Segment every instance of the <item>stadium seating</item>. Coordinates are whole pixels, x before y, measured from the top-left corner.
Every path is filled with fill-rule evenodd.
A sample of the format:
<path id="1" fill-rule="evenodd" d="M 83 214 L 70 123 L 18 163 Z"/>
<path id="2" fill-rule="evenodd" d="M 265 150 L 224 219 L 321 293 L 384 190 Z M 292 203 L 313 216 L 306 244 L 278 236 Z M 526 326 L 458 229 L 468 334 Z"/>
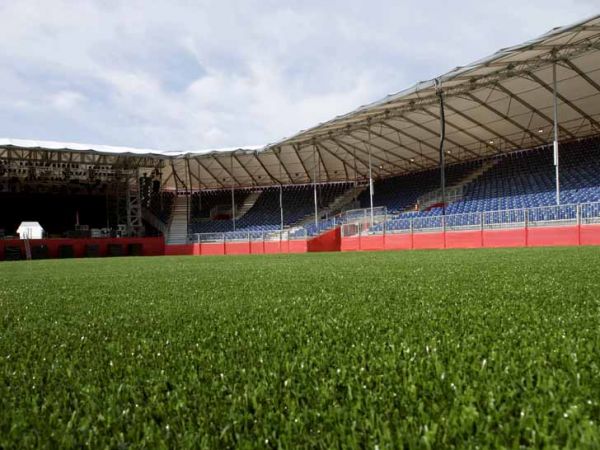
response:
<path id="1" fill-rule="evenodd" d="M 490 211 L 505 211 L 556 205 L 555 167 L 553 161 L 553 150 L 551 145 L 537 149 L 515 152 L 499 158 L 497 164 L 467 185 L 461 199 L 447 205 L 446 214 L 450 216 L 460 215 L 447 220 L 455 221 L 457 226 L 470 224 L 478 219 L 468 214 Z M 561 204 L 565 205 L 600 201 L 600 139 L 585 139 L 560 145 L 560 164 Z M 432 228 L 441 226 L 442 207 L 434 207 L 427 210 L 393 214 L 385 224 L 386 231 L 407 230 L 411 225 L 409 219 L 414 218 L 423 219 L 412 224 L 427 224 Z M 563 208 L 561 214 L 575 217 L 575 208 Z M 377 224 L 370 230 L 375 233 L 383 230 L 384 224 Z M 521 215 L 524 222 L 524 215 L 518 211 L 511 211 L 504 215 Z M 544 219 L 531 210 L 532 219 Z M 550 210 L 543 213 L 553 215 Z"/>
<path id="2" fill-rule="evenodd" d="M 175 195 L 173 192 L 168 192 L 156 192 L 151 194 L 148 201 L 147 206 L 152 213 L 164 223 L 167 224 L 169 221 L 174 201 Z"/>
<path id="3" fill-rule="evenodd" d="M 409 208 L 414 207 L 420 197 L 439 188 L 440 184 L 440 173 L 439 169 L 433 169 L 415 173 L 378 180 L 374 184 L 374 206 L 385 206 L 390 213 L 399 213 Z M 446 183 L 449 186 L 463 178 L 473 170 L 477 168 L 481 165 L 481 161 L 476 161 L 448 166 L 446 169 Z M 369 191 L 365 190 L 359 197 L 361 207 L 366 208 L 370 206 Z"/>
<path id="4" fill-rule="evenodd" d="M 264 188 L 253 206 L 241 217 L 236 220 L 236 232 L 242 236 L 247 236 L 247 232 L 263 232 L 279 230 L 281 226 L 280 205 L 280 191 L 279 187 Z M 209 191 L 193 195 L 192 205 L 192 217 L 190 229 L 192 233 L 220 233 L 233 231 L 233 224 L 231 219 L 223 220 L 210 220 L 210 210 L 214 207 L 220 205 L 229 205 L 231 201 L 231 191 Z M 283 207 L 283 222 L 285 228 L 296 224 L 314 213 L 314 194 L 312 185 L 284 186 L 282 191 Z M 318 185 L 318 195 L 319 209 L 324 208 L 350 188 L 352 183 L 335 183 L 327 185 Z M 235 190 L 236 210 L 248 195 L 249 191 Z M 229 238 L 235 239 L 235 235 L 230 233 Z"/>

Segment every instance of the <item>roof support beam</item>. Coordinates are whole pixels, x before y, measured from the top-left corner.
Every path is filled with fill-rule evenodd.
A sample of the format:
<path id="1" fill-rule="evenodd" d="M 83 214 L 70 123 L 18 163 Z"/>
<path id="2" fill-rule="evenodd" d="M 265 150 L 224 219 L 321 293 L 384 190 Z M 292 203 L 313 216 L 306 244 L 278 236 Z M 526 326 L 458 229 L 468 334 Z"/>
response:
<path id="1" fill-rule="evenodd" d="M 188 186 L 187 185 L 183 180 L 179 174 L 174 163 L 174 161 L 175 160 L 171 159 L 172 171 L 174 175 L 175 179 L 179 180 L 179 181 L 185 190 L 188 190 Z"/>
<path id="2" fill-rule="evenodd" d="M 326 178 L 327 176 L 327 181 L 329 181 L 331 180 L 329 172 L 323 159 L 322 156 L 319 146 L 315 143 L 315 148 L 319 156 L 319 163 L 322 165 L 325 172 Z"/>
<path id="3" fill-rule="evenodd" d="M 371 142 L 370 143 L 366 140 L 350 132 L 348 135 L 353 138 L 361 142 L 366 145 L 370 145 L 375 148 L 379 150 L 385 154 L 390 154 L 398 156 L 388 151 L 384 148 Z M 396 163 L 390 161 L 386 161 L 386 160 L 376 155 L 371 154 L 372 158 L 374 158 L 380 161 L 380 166 L 383 162 L 383 164 L 388 164 L 401 170 L 406 170 L 404 167 Z M 406 162 L 411 163 L 409 160 L 403 158 L 399 158 Z M 368 154 L 365 150 L 361 150 L 363 153 Z"/>
<path id="4" fill-rule="evenodd" d="M 439 148 L 435 147 L 434 145 L 422 140 L 417 138 L 405 131 L 391 125 L 388 122 L 384 121 L 382 123 L 389 128 L 412 139 L 428 147 L 437 152 L 439 152 Z M 404 115 L 398 118 L 399 120 L 403 120 L 437 137 L 439 136 L 439 131 L 435 131 Z M 480 156 L 467 149 L 462 146 L 457 142 L 448 138 L 445 139 L 445 140 L 466 152 L 474 155 L 475 156 Z M 458 162 L 459 158 L 454 155 L 450 154 L 448 155 Z M 438 163 L 434 158 L 426 157 L 426 158 L 434 163 Z"/>
<path id="5" fill-rule="evenodd" d="M 328 148 L 322 143 L 324 142 L 319 142 L 317 145 L 318 149 L 320 147 L 329 154 L 336 159 L 342 163 L 343 165 L 346 181 L 349 177 L 348 174 L 348 170 L 349 164 Z"/>
<path id="6" fill-rule="evenodd" d="M 312 178 L 304 162 L 300 156 L 299 149 L 299 145 L 295 144 L 292 144 L 292 148 L 293 148 L 297 157 L 300 162 L 303 169 L 306 175 L 308 180 L 312 180 Z"/>
<path id="7" fill-rule="evenodd" d="M 206 184 L 202 183 L 198 175 L 194 174 L 190 167 L 189 175 L 193 178 L 198 182 L 198 187 L 199 189 L 206 188 Z M 189 165 L 189 159 L 188 161 L 188 167 Z"/>
<path id="8" fill-rule="evenodd" d="M 529 103 L 502 85 L 498 83 L 495 87 L 507 95 L 512 99 L 519 103 L 535 114 L 537 115 L 552 125 L 553 125 L 553 119 L 551 118 L 534 107 Z M 561 126 L 559 126 L 561 133 L 565 134 L 571 138 L 575 137 L 571 132 L 565 129 Z"/>
<path id="9" fill-rule="evenodd" d="M 427 156 L 423 155 L 416 151 L 406 146 L 399 142 L 397 142 L 382 134 L 374 131 L 371 128 L 371 134 L 372 134 L 384 140 L 408 151 L 413 154 L 424 158 L 432 162 L 436 162 L 433 159 Z M 413 163 L 421 168 L 425 167 L 420 164 L 410 160 L 409 158 L 402 157 L 394 153 L 388 152 L 405 161 Z M 395 131 L 397 130 L 387 125 L 387 128 L 392 129 Z M 385 121 L 380 123 L 385 126 Z"/>
<path id="10" fill-rule="evenodd" d="M 360 162 L 363 167 L 368 170 L 368 162 L 358 157 L 355 157 L 356 147 L 353 147 L 354 152 L 351 152 L 350 150 L 340 143 L 333 138 L 327 140 L 329 140 L 334 143 L 344 150 L 347 154 L 352 154 L 354 160 Z M 324 145 L 323 141 L 321 141 L 320 144 L 322 147 L 333 154 L 335 154 L 335 152 Z M 357 172 L 354 167 L 353 165 L 352 167 L 351 167 L 354 172 Z M 363 175 L 362 172 L 361 175 Z"/>
<path id="11" fill-rule="evenodd" d="M 193 189 L 193 181 L 192 174 L 188 157 L 185 157 L 185 163 L 187 171 L 188 178 L 189 184 L 190 185 L 189 190 L 192 191 Z"/>
<path id="12" fill-rule="evenodd" d="M 445 103 L 445 108 L 449 110 L 453 113 L 472 123 L 481 128 L 485 130 L 492 135 L 501 140 L 505 141 L 515 149 L 519 149 L 521 147 L 517 143 L 507 138 L 500 135 L 500 134 L 489 127 L 477 121 L 463 112 L 451 106 L 449 103 Z"/>
<path id="13" fill-rule="evenodd" d="M 257 161 L 266 174 L 270 179 L 275 181 L 279 184 L 281 185 L 283 183 L 279 179 L 271 174 L 268 170 L 265 165 L 261 160 L 258 155 L 258 152 L 254 152 L 253 155 L 254 157 Z"/>
<path id="14" fill-rule="evenodd" d="M 224 164 L 214 155 L 212 155 L 212 157 L 219 165 L 229 176 L 231 180 L 239 186 L 241 186 L 241 184 L 237 178 L 233 175 L 232 171 L 228 170 Z"/>
<path id="15" fill-rule="evenodd" d="M 206 167 L 201 161 L 200 157 L 196 157 L 194 158 L 199 165 L 201 167 L 209 174 L 211 178 L 213 178 L 222 188 L 226 188 L 225 187 L 224 183 L 219 180 L 218 178 L 213 175 L 211 170 Z"/>
<path id="16" fill-rule="evenodd" d="M 565 97 L 557 91 L 557 97 L 564 103 L 584 118 L 593 126 L 598 129 L 600 129 L 600 124 L 594 119 L 586 113 L 580 108 L 575 105 Z M 527 76 L 541 86 L 546 90 L 552 94 L 553 94 L 553 89 L 536 75 L 530 71 Z"/>
<path id="17" fill-rule="evenodd" d="M 347 147 L 351 148 L 357 152 L 360 152 L 361 154 L 368 155 L 368 153 L 363 149 L 357 146 L 341 140 L 340 135 L 336 138 L 328 138 L 335 143 L 340 147 L 349 153 L 351 153 Z M 356 159 L 368 169 L 369 166 L 368 161 L 365 160 L 356 156 Z M 378 169 L 385 172 L 390 175 L 394 175 L 394 172 L 391 171 L 382 167 L 377 166 L 377 170 Z M 404 172 L 407 171 L 399 166 L 395 166 Z"/>
<path id="18" fill-rule="evenodd" d="M 600 92 L 600 85 L 592 79 L 570 60 L 564 60 L 563 62 L 572 70 L 576 73 L 595 89 L 596 91 Z"/>
<path id="19" fill-rule="evenodd" d="M 483 141 L 483 139 L 466 130 L 465 129 L 454 124 L 446 118 L 445 119 L 446 127 L 450 126 L 459 132 L 469 137 L 479 144 Z M 437 120 L 441 120 L 439 115 L 436 114 L 428 109 L 424 109 L 423 112 L 436 119 Z M 449 108 L 447 104 L 445 104 L 445 108 Z M 448 140 L 448 138 L 445 139 Z M 481 157 L 481 155 L 478 156 Z"/>
<path id="20" fill-rule="evenodd" d="M 514 126 L 535 140 L 536 140 L 542 144 L 546 144 L 546 141 L 537 134 L 528 129 L 520 124 L 516 121 L 507 115 L 498 110 L 487 103 L 481 100 L 471 93 L 467 93 L 465 96 L 472 101 L 478 104 Z"/>
<path id="21" fill-rule="evenodd" d="M 257 181 L 247 168 L 242 164 L 237 156 L 233 153 L 232 154 L 232 155 L 235 160 L 238 164 L 247 174 L 255 185 L 259 184 L 257 182 Z"/>
<path id="22" fill-rule="evenodd" d="M 274 155 L 277 159 L 280 165 L 284 170 L 290 182 L 293 183 L 294 180 L 286 166 L 281 159 L 280 155 L 281 151 L 281 147 L 276 148 L 278 149 L 273 149 L 273 153 Z"/>

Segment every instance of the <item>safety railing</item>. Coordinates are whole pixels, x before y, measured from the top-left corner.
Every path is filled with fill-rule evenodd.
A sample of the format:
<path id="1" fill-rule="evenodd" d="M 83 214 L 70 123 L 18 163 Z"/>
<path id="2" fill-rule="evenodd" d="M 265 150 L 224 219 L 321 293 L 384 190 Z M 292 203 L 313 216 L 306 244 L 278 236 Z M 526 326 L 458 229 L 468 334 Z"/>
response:
<path id="1" fill-rule="evenodd" d="M 282 231 L 241 231 L 218 233 L 195 233 L 190 235 L 188 239 L 190 243 L 196 243 L 200 244 L 205 243 L 247 242 L 285 241 L 304 240 L 308 237 L 306 228 L 298 228 Z"/>
<path id="2" fill-rule="evenodd" d="M 364 208 L 360 209 L 349 210 L 337 216 L 335 216 L 340 218 L 341 223 L 359 222 L 371 218 L 371 208 Z M 379 207 L 374 207 L 373 210 L 373 214 L 372 214 L 374 218 L 385 218 L 387 213 L 387 209 L 384 205 Z"/>
<path id="3" fill-rule="evenodd" d="M 346 223 L 342 225 L 342 236 L 347 237 L 371 235 L 430 232 L 471 230 L 556 226 L 600 223 L 600 202 L 595 203 L 573 204 L 537 207 L 525 209 L 502 210 L 449 215 L 437 215 L 404 217 L 400 215 L 388 217 L 379 223 L 371 224 L 369 220 L 358 221 L 353 223 Z"/>
<path id="4" fill-rule="evenodd" d="M 425 194 L 418 198 L 418 204 L 422 207 L 426 207 L 436 203 L 440 203 L 445 200 L 447 204 L 459 200 L 463 197 L 463 186 L 446 187 L 444 194 L 440 188 Z"/>

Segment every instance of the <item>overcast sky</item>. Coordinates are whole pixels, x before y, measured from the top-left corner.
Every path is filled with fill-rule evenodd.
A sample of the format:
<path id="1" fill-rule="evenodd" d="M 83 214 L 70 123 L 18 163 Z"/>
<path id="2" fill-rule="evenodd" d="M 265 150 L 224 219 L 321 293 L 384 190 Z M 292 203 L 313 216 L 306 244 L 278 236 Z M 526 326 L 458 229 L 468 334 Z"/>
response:
<path id="1" fill-rule="evenodd" d="M 270 143 L 409 86 L 541 34 L 556 26 L 566 25 L 600 12 L 597 0 L 408 1 L 348 0 L 247 0 L 243 1 L 213 0 L 0 0 L 0 137 L 89 143 L 173 150 L 194 150 Z"/>

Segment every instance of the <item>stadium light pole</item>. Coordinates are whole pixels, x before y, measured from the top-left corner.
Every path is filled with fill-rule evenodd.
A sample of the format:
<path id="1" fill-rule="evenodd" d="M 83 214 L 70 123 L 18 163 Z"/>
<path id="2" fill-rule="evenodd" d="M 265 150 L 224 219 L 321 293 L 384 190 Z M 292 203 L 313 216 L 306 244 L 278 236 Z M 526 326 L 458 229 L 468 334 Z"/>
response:
<path id="1" fill-rule="evenodd" d="M 369 174 L 369 182 L 370 204 L 370 225 L 373 226 L 374 222 L 374 216 L 373 201 L 374 189 L 372 175 L 372 159 L 371 155 L 372 151 L 371 146 L 371 120 L 369 117 L 367 121 L 368 123 L 368 152 Z"/>
<path id="2" fill-rule="evenodd" d="M 235 186 L 235 182 L 233 176 L 233 153 L 231 153 L 230 164 L 231 177 L 232 181 L 231 187 L 231 191 L 232 213 L 232 223 L 233 231 L 236 231 L 236 219 L 235 214 L 236 216 L 235 199 L 235 192 L 234 188 Z"/>
<path id="3" fill-rule="evenodd" d="M 436 77 L 435 81 L 436 91 L 439 98 L 440 108 L 440 134 L 439 153 L 440 175 L 440 179 L 442 199 L 442 215 L 446 215 L 446 204 L 445 159 L 444 147 L 445 139 L 445 114 L 443 94 L 441 87 L 441 82 Z"/>
<path id="4" fill-rule="evenodd" d="M 556 190 L 556 204 L 560 206 L 560 191 L 559 168 L 559 153 L 558 132 L 559 134 L 558 125 L 558 115 L 557 92 L 557 65 L 555 60 L 553 66 L 553 125 L 554 131 L 553 152 L 553 156 L 555 168 Z"/>
<path id="5" fill-rule="evenodd" d="M 318 230 L 318 207 L 317 184 L 316 185 L 317 178 L 317 170 L 316 147 L 316 143 L 313 139 L 313 160 L 314 164 L 313 171 L 313 182 L 314 200 L 315 222 L 316 229 Z"/>

